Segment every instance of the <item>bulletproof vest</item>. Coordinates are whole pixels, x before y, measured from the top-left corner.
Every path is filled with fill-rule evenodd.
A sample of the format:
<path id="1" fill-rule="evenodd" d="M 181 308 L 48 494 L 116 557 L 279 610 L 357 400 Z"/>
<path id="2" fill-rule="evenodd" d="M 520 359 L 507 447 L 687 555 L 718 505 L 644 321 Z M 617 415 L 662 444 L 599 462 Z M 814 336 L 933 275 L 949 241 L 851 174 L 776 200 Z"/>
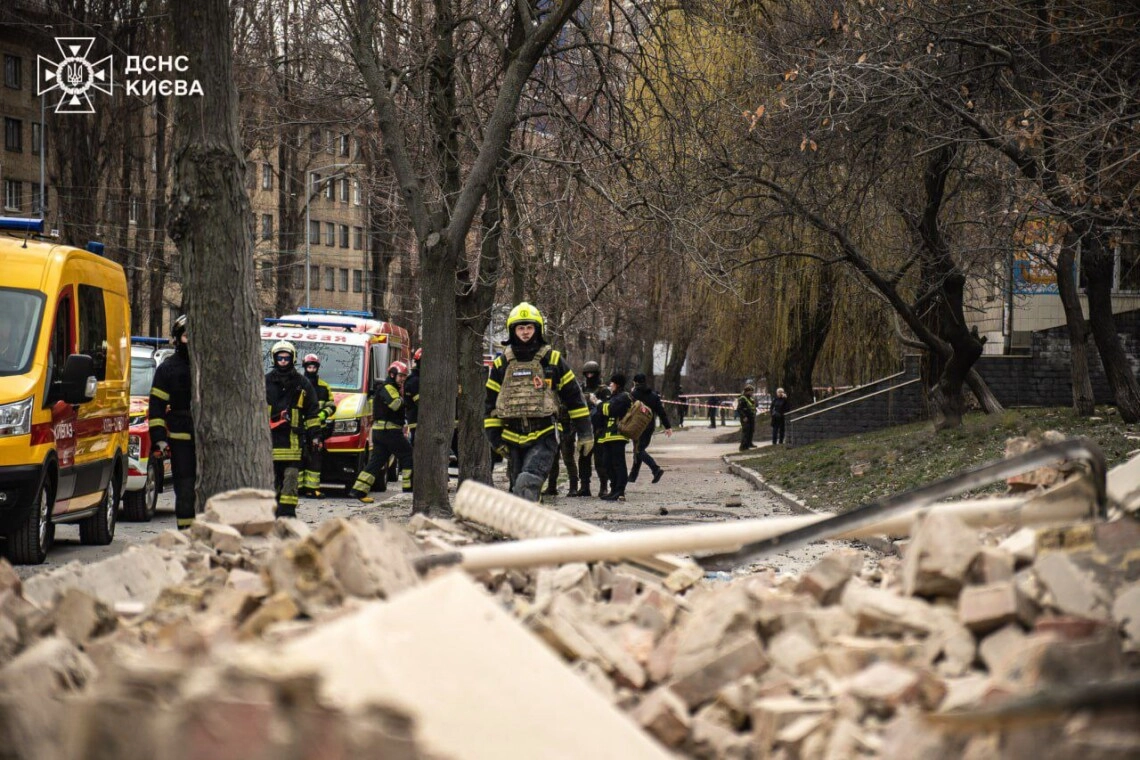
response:
<path id="1" fill-rule="evenodd" d="M 512 348 L 508 346 L 504 353 L 506 364 L 504 375 L 494 412 L 496 417 L 504 419 L 549 417 L 559 412 L 559 401 L 547 381 L 542 360 L 550 351 L 549 346 L 543 345 L 530 361 L 522 361 L 515 358 Z"/>

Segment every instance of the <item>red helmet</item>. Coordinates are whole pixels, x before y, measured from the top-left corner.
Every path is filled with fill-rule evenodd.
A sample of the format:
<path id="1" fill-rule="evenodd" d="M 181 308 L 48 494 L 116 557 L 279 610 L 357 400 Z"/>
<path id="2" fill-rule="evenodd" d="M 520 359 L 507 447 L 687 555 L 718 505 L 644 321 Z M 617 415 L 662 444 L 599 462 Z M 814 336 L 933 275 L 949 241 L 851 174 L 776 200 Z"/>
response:
<path id="1" fill-rule="evenodd" d="M 311 364 L 315 364 L 319 367 L 321 363 L 319 358 L 316 354 L 310 353 L 305 356 L 302 362 L 302 366 Z"/>
<path id="2" fill-rule="evenodd" d="M 422 355 L 422 348 L 418 348 L 413 355 L 413 360 L 416 362 L 420 362 Z"/>
<path id="3" fill-rule="evenodd" d="M 389 365 L 388 372 L 390 374 L 403 375 L 407 375 L 408 371 L 407 365 L 400 361 L 394 361 Z"/>

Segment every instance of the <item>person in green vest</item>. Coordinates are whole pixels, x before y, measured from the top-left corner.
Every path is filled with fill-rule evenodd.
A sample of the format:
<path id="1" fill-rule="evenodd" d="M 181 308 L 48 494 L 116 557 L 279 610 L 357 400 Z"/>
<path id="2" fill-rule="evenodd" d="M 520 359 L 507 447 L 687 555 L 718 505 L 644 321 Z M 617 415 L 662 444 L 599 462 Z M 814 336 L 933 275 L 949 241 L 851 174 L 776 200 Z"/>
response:
<path id="1" fill-rule="evenodd" d="M 740 450 L 745 451 L 755 447 L 753 440 L 757 409 L 754 397 L 755 388 L 751 385 L 746 385 L 741 396 L 738 397 L 736 405 L 736 413 L 740 420 L 741 428 Z"/>

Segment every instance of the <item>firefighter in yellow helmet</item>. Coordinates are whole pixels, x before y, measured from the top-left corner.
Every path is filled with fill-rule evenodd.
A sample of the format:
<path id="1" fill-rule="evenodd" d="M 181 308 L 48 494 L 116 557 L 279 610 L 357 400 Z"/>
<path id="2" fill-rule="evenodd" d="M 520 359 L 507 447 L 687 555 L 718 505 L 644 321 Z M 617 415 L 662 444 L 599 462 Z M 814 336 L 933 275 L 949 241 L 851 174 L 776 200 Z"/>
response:
<path id="1" fill-rule="evenodd" d="M 588 409 L 575 375 L 559 351 L 551 348 L 545 338 L 543 316 L 533 305 L 523 302 L 512 309 L 507 320 L 508 337 L 504 351 L 493 360 L 486 386 L 484 428 L 493 450 L 509 460 L 509 468 L 513 476 L 511 492 L 535 502 L 558 454 L 555 418 L 561 405 L 565 405 L 567 417 L 578 435 L 579 454 L 589 453 L 594 443 Z"/>
<path id="2" fill-rule="evenodd" d="M 298 500 L 298 483 L 302 457 L 302 448 L 311 445 L 320 427 L 319 408 L 316 393 L 309 381 L 295 368 L 296 350 L 291 342 L 279 341 L 270 349 L 274 367 L 266 374 L 266 395 L 271 433 L 273 464 L 278 517 L 295 517 Z"/>
<path id="3" fill-rule="evenodd" d="M 299 492 L 301 496 L 316 498 L 321 497 L 320 483 L 323 460 L 323 449 L 326 432 L 332 427 L 330 420 L 336 412 L 336 406 L 331 386 L 319 376 L 321 362 L 318 354 L 310 353 L 305 356 L 302 362 L 305 377 L 313 387 L 317 399 L 318 409 L 318 426 L 310 435 L 309 445 L 303 448 L 302 462 L 303 466 L 300 475 L 300 485 Z"/>
<path id="4" fill-rule="evenodd" d="M 387 381 L 377 385 L 373 392 L 372 405 L 373 416 L 372 439 L 372 452 L 366 467 L 358 475 L 347 495 L 364 503 L 372 503 L 373 499 L 369 495 L 377 478 L 383 476 L 379 490 L 386 490 L 387 465 L 390 458 L 394 455 L 401 471 L 402 489 L 405 494 L 412 491 L 413 461 L 412 448 L 404 432 L 406 423 L 406 407 L 403 389 L 408 373 L 407 365 L 401 361 L 394 361 L 389 365 Z"/>

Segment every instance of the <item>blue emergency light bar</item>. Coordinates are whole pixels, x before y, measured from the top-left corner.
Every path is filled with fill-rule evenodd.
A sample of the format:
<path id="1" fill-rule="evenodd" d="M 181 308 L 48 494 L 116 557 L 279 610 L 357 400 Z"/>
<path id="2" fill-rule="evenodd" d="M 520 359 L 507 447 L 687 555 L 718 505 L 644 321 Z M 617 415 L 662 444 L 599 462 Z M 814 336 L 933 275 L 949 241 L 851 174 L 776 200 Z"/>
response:
<path id="1" fill-rule="evenodd" d="M 306 318 L 293 318 L 264 318 L 262 323 L 268 326 L 282 325 L 283 326 L 293 326 L 305 328 L 313 328 L 318 327 L 336 329 L 344 331 L 351 331 L 354 326 L 345 323 L 328 321 L 316 319 Z"/>
<path id="2" fill-rule="evenodd" d="M 160 346 L 165 346 L 170 344 L 170 340 L 167 338 L 152 337 L 144 336 L 131 336 L 130 342 L 134 344 Z"/>
<path id="3" fill-rule="evenodd" d="M 30 232 L 42 234 L 44 227 L 44 220 L 18 217 L 8 217 L 0 216 L 0 230 L 14 231 L 19 232 Z"/>
<path id="4" fill-rule="evenodd" d="M 326 309 L 307 307 L 302 307 L 298 309 L 298 313 L 308 315 L 341 316 L 369 319 L 373 319 L 372 312 L 357 310 L 348 310 Z"/>

